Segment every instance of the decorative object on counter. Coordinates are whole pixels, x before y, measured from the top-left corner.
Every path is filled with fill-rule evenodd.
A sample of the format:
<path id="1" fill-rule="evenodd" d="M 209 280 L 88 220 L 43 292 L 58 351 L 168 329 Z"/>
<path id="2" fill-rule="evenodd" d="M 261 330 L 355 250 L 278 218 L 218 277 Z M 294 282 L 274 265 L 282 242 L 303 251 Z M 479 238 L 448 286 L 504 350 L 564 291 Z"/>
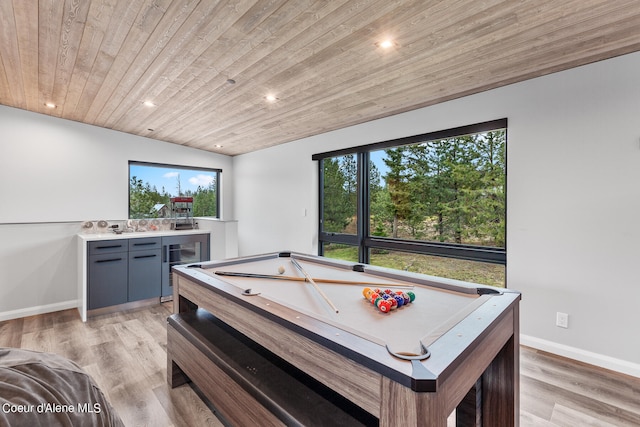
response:
<path id="1" fill-rule="evenodd" d="M 144 219 L 141 219 L 137 221 L 136 232 L 146 232 L 148 228 L 148 220 Z"/>

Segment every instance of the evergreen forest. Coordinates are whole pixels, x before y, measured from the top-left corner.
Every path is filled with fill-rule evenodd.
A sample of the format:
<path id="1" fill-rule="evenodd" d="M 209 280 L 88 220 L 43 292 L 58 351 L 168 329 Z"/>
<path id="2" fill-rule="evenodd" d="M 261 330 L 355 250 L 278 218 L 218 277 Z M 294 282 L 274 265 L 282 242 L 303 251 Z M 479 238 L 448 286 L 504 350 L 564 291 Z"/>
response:
<path id="1" fill-rule="evenodd" d="M 170 197 L 193 197 L 193 216 L 217 216 L 217 187 L 215 179 L 207 186 L 198 186 L 195 191 L 181 189 L 179 176 L 178 175 L 176 193 L 170 194 L 164 187 L 160 190 L 146 182 L 136 176 L 131 176 L 129 186 L 129 218 L 133 219 L 152 218 L 163 217 L 162 213 L 166 211 L 165 217 L 170 217 L 170 210 L 171 206 L 170 201 Z M 167 206 L 166 210 L 155 209 L 159 205 Z"/>
<path id="2" fill-rule="evenodd" d="M 505 247 L 505 232 L 506 134 L 504 129 L 489 132 L 431 141 L 384 150 L 384 173 L 373 162 L 369 161 L 369 183 L 370 235 L 383 237 L 499 247 Z M 357 167 L 355 154 L 323 160 L 324 184 L 323 213 L 323 232 L 356 234 L 357 180 Z"/>

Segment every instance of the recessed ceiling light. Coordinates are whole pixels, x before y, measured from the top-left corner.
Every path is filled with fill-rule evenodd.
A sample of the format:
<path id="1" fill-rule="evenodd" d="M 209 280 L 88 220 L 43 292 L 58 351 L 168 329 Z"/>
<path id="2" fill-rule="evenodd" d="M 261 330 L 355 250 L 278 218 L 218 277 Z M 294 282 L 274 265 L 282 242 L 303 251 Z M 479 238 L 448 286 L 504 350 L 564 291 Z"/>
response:
<path id="1" fill-rule="evenodd" d="M 223 148 L 223 146 L 219 144 L 215 144 L 214 147 L 215 148 Z"/>
<path id="2" fill-rule="evenodd" d="M 388 39 L 380 42 L 376 43 L 377 46 L 384 49 L 388 49 L 397 45 L 396 44 L 393 40 Z"/>
<path id="3" fill-rule="evenodd" d="M 148 107 L 154 107 L 157 105 L 151 101 L 147 100 L 143 102 L 143 106 L 144 105 Z"/>
<path id="4" fill-rule="evenodd" d="M 47 108 L 52 109 L 56 108 L 56 104 L 55 104 L 52 102 L 47 102 L 44 104 Z"/>
<path id="5" fill-rule="evenodd" d="M 278 99 L 275 95 L 271 94 L 269 94 L 265 96 L 265 99 L 270 102 L 274 102 L 278 100 Z"/>

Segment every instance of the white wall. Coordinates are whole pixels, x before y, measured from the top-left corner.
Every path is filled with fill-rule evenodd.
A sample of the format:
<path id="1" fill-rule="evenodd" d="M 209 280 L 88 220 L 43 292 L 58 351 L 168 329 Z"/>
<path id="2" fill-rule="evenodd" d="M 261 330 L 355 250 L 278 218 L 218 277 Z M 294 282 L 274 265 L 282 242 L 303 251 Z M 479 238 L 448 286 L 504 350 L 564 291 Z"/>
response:
<path id="1" fill-rule="evenodd" d="M 239 249 L 241 255 L 288 249 L 311 253 L 317 252 L 317 164 L 311 160 L 312 154 L 501 118 L 508 118 L 507 244 L 508 248 L 507 282 L 510 288 L 522 291 L 521 328 L 523 343 L 640 377 L 640 342 L 636 330 L 640 322 L 640 285 L 636 263 L 640 254 L 640 104 L 640 53 L 635 53 L 414 111 L 313 137 L 234 158 L 235 210 L 239 225 Z M 555 327 L 555 315 L 557 311 L 569 313 L 569 329 Z"/>
<path id="2" fill-rule="evenodd" d="M 233 189 L 232 158 L 207 152 L 11 108 L 0 105 L 0 320 L 73 307 L 77 305 L 77 260 L 75 236 L 80 230 L 81 220 L 122 220 L 128 218 L 128 161 L 132 160 L 222 169 L 222 219 L 233 219 L 232 193 Z M 208 229 L 221 229 L 219 224 L 209 224 Z M 215 246 L 215 234 L 211 242 Z"/>

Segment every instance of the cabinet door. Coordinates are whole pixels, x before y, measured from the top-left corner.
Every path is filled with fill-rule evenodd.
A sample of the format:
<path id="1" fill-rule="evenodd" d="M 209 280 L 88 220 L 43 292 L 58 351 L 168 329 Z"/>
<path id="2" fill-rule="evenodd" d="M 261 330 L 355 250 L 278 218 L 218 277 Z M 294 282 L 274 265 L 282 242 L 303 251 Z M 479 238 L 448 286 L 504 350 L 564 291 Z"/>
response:
<path id="1" fill-rule="evenodd" d="M 128 294 L 127 280 L 128 262 L 127 252 L 112 252 L 110 253 L 103 253 L 96 255 L 90 255 L 88 259 L 88 309 L 93 309 L 120 304 L 127 302 Z"/>
<path id="2" fill-rule="evenodd" d="M 161 249 L 157 249 L 130 251 L 129 256 L 128 291 L 128 301 L 135 301 L 161 296 L 162 275 L 161 268 Z"/>
<path id="3" fill-rule="evenodd" d="M 209 234 L 198 234 L 194 235 L 185 235 L 162 237 L 162 297 L 171 296 L 173 292 L 171 268 L 174 265 L 194 263 L 209 260 Z"/>

